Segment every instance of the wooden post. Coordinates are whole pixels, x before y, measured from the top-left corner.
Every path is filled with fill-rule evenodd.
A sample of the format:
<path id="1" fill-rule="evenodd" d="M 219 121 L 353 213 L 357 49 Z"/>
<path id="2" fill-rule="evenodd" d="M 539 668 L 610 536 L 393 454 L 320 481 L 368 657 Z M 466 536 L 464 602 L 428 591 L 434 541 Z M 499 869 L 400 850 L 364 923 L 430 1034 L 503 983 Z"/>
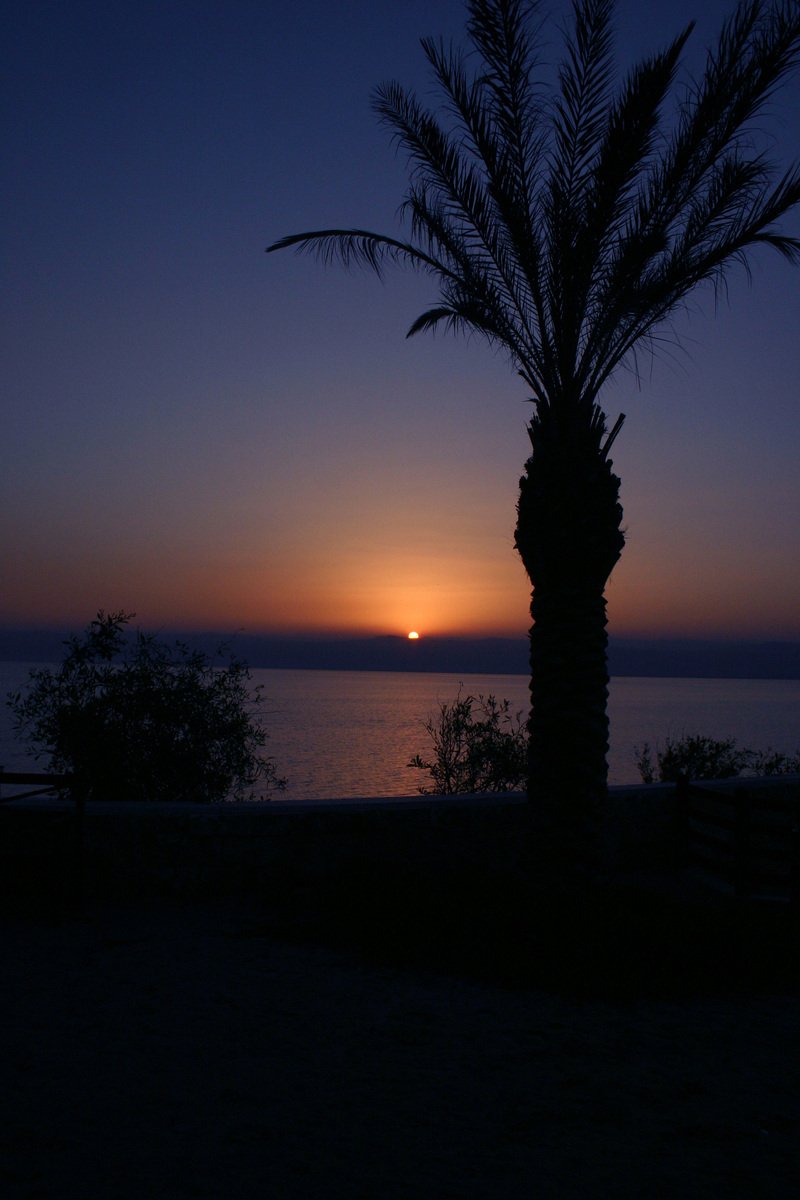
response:
<path id="1" fill-rule="evenodd" d="M 84 781 L 78 777 L 72 776 L 70 784 L 70 788 L 74 804 L 72 875 L 71 898 L 74 903 L 79 906 L 83 904 L 85 893 L 85 832 L 86 790 Z"/>
<path id="2" fill-rule="evenodd" d="M 674 804 L 674 834 L 677 864 L 681 868 L 688 867 L 690 856 L 689 794 L 689 778 L 685 773 L 680 772 L 675 783 Z"/>
<path id="3" fill-rule="evenodd" d="M 733 845 L 734 865 L 734 890 L 737 898 L 745 899 L 749 897 L 751 889 L 751 848 L 750 825 L 750 801 L 744 789 L 737 791 L 734 796 L 735 812 L 735 825 Z"/>
<path id="4" fill-rule="evenodd" d="M 789 846 L 790 856 L 790 883 L 789 900 L 794 907 L 800 910 L 800 822 L 791 829 Z"/>

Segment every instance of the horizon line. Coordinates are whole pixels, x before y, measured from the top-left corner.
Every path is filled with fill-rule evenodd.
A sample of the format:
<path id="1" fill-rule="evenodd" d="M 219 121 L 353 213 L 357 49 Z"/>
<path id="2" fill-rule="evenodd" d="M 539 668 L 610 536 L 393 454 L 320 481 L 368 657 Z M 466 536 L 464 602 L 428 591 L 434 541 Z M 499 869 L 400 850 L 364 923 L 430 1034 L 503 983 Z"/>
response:
<path id="1" fill-rule="evenodd" d="M 253 669 L 361 670 L 457 674 L 530 675 L 527 637 L 502 635 L 486 636 L 431 635 L 414 640 L 398 634 L 340 635 L 336 637 L 313 635 L 255 634 L 242 631 L 228 636 L 212 631 L 162 631 L 158 635 L 164 640 L 181 642 L 212 657 L 220 650 L 232 653 Z M 650 637 L 611 634 L 608 646 L 608 673 L 613 677 L 800 679 L 800 638 Z M 64 630 L 40 629 L 15 630 L 0 626 L 0 661 L 23 663 L 57 663 L 63 656 Z"/>

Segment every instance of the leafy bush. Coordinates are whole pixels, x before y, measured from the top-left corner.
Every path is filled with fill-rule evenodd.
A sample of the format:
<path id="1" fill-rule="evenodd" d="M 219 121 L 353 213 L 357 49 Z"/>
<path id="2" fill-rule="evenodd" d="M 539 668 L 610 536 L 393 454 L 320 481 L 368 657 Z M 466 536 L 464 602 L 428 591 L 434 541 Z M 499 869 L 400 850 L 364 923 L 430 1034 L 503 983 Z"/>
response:
<path id="1" fill-rule="evenodd" d="M 521 713 L 511 714 L 509 700 L 498 701 L 493 695 L 463 696 L 461 687 L 455 702 L 440 704 L 438 715 L 422 723 L 433 744 L 433 757 L 429 759 L 416 754 L 409 762 L 409 766 L 429 772 L 433 783 L 431 787 L 419 786 L 420 794 L 455 794 L 475 792 L 504 792 L 524 788 L 527 775 L 527 734 Z"/>
<path id="2" fill-rule="evenodd" d="M 649 742 L 635 748 L 636 764 L 643 782 L 676 782 L 681 775 L 696 780 L 726 779 L 744 774 L 761 775 L 776 775 L 800 773 L 800 753 L 793 756 L 771 750 L 757 751 L 739 747 L 734 739 L 715 740 L 695 733 L 678 739 L 667 738 L 664 750 L 656 748 L 656 761 L 654 765 Z"/>
<path id="3" fill-rule="evenodd" d="M 800 752 L 790 755 L 775 751 L 770 748 L 766 751 L 750 752 L 751 758 L 750 768 L 754 774 L 761 776 L 775 776 L 791 774 L 800 774 Z"/>
<path id="4" fill-rule="evenodd" d="M 8 696 L 16 731 L 38 760 L 45 758 L 50 771 L 75 774 L 80 785 L 96 797 L 117 800 L 178 800 L 207 802 L 266 795 L 286 785 L 276 774 L 274 762 L 261 753 L 267 738 L 256 711 L 261 701 L 260 689 L 249 688 L 250 673 L 245 664 L 229 654 L 225 666 L 217 666 L 205 655 L 177 642 L 172 647 L 138 631 L 131 638 L 125 629 L 134 614 L 118 612 L 107 615 L 101 610 L 82 636 L 68 639 L 66 656 L 58 670 L 38 669 L 31 672 L 28 689 Z"/>

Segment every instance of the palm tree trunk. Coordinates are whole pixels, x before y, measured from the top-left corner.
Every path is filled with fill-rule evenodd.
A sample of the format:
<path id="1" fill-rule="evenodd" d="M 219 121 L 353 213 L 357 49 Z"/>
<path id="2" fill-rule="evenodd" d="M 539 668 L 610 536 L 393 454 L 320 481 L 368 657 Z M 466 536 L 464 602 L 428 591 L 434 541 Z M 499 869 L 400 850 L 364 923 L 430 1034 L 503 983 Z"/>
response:
<path id="1" fill-rule="evenodd" d="M 538 586 L 532 594 L 531 613 L 534 621 L 530 631 L 531 709 L 529 721 L 529 769 L 528 792 L 532 802 L 546 804 L 549 823 L 566 834 L 584 827 L 589 831 L 598 819 L 607 787 L 608 718 L 607 713 L 608 688 L 606 618 L 606 606 L 602 590 Z"/>
<path id="2" fill-rule="evenodd" d="M 551 409 L 537 412 L 530 429 L 533 452 L 520 483 L 516 542 L 532 584 L 530 647 L 531 683 L 528 793 L 532 802 L 542 808 L 546 824 L 565 855 L 584 859 L 596 837 L 607 784 L 608 719 L 607 714 L 608 684 L 605 585 L 624 545 L 618 481 L 601 445 L 606 423 L 597 407 L 573 406 L 567 420 L 558 420 Z"/>

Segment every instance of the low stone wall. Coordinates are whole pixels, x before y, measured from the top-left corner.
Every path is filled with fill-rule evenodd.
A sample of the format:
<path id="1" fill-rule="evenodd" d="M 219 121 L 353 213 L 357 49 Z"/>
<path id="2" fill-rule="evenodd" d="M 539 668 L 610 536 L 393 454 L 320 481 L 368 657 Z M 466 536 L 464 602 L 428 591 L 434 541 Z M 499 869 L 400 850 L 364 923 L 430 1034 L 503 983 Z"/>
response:
<path id="1" fill-rule="evenodd" d="M 142 898 L 153 895 L 260 895 L 274 902 L 295 898 L 335 877 L 402 878 L 413 887 L 413 879 L 467 873 L 504 877 L 529 869 L 537 834 L 524 795 L 477 796 L 219 805 L 89 803 L 80 829 L 73 805 L 65 801 L 11 801 L 0 806 L 0 894 L 32 894 L 57 900 L 81 887 L 87 898 Z M 610 789 L 605 826 L 611 861 L 623 869 L 664 870 L 675 864 L 673 787 L 666 785 Z"/>

